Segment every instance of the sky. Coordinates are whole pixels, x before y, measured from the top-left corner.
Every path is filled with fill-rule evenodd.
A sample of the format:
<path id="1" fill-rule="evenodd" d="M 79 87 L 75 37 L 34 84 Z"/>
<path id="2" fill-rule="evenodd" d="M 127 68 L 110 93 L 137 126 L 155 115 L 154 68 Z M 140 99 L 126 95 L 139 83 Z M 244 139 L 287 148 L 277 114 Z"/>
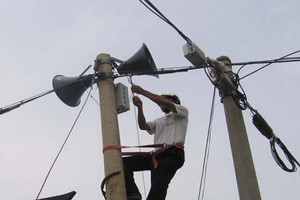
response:
<path id="1" fill-rule="evenodd" d="M 105 53 L 122 60 L 128 60 L 145 42 L 158 68 L 186 67 L 192 65 L 184 57 L 182 47 L 186 42 L 176 31 L 149 11 L 137 0 L 77 0 L 73 1 L 45 0 L 1 0 L 0 15 L 0 108 L 52 89 L 52 78 L 59 74 L 69 77 L 78 77 L 88 65 L 93 65 L 98 54 Z M 216 58 L 222 55 L 228 56 L 233 63 L 278 58 L 300 49 L 299 34 L 300 2 L 295 0 L 269 0 L 229 1 L 213 0 L 209 1 L 189 0 L 153 0 L 152 3 L 211 58 Z M 53 93 L 0 116 L 0 200 L 22 200 L 35 199 L 40 189 L 48 171 L 83 104 L 75 108 L 66 106 Z M 198 195 L 211 106 L 214 87 L 206 76 L 203 69 L 181 73 L 162 75 L 158 78 L 151 76 L 133 76 L 133 83 L 157 94 L 172 92 L 179 95 L 183 105 L 189 109 L 189 125 L 186 140 L 186 164 L 179 170 L 169 186 L 166 200 L 181 199 L 198 199 Z M 100 111 L 99 105 L 90 97 L 64 149 L 56 163 L 40 196 L 42 198 L 66 193 L 74 190 L 78 194 L 72 199 L 104 199 L 99 188 L 104 176 Z M 258 110 L 296 159 L 300 160 L 300 135 L 298 129 L 300 122 L 299 95 L 298 91 L 300 72 L 299 63 L 285 63 L 272 65 L 240 81 L 252 107 Z M 296 199 L 300 197 L 300 172 L 289 173 L 282 170 L 274 161 L 270 151 L 269 142 L 253 125 L 250 111 L 246 110 L 243 114 L 262 199 Z M 239 200 L 230 145 L 223 107 L 218 95 L 215 104 L 215 110 L 204 197 L 209 200 Z M 153 137 L 136 128 L 135 113 L 131 102 L 129 111 L 118 115 L 121 144 L 126 145 L 138 145 L 138 133 L 142 144 L 152 144 Z M 163 115 L 158 106 L 142 96 L 147 121 Z M 150 185 L 149 172 L 144 172 L 145 191 L 144 191 L 142 173 L 137 173 L 135 177 L 143 197 L 148 193 Z M 240 76 L 245 76 L 262 65 L 249 65 L 240 70 Z M 114 80 L 130 87 L 129 80 L 125 77 Z M 98 91 L 95 86 L 91 93 L 92 97 L 99 99 Z M 234 66 L 232 71 L 237 72 L 240 66 Z M 82 98 L 82 102 L 88 97 L 86 92 Z M 94 73 L 91 68 L 86 74 Z"/>

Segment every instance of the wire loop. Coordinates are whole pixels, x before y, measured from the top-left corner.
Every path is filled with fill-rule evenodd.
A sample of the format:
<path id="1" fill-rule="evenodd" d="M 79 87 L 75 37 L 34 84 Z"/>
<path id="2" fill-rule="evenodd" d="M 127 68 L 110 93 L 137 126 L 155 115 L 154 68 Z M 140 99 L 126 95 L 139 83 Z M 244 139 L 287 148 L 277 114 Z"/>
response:
<path id="1" fill-rule="evenodd" d="M 289 151 L 285 145 L 284 145 L 280 139 L 275 136 L 274 136 L 270 139 L 270 143 L 272 155 L 277 164 L 284 170 L 288 172 L 295 172 L 297 171 L 296 164 L 300 167 L 300 165 L 299 163 Z M 285 156 L 291 165 L 291 168 L 288 168 L 282 160 L 277 152 L 275 145 L 277 144 L 279 146 L 285 155 Z"/>

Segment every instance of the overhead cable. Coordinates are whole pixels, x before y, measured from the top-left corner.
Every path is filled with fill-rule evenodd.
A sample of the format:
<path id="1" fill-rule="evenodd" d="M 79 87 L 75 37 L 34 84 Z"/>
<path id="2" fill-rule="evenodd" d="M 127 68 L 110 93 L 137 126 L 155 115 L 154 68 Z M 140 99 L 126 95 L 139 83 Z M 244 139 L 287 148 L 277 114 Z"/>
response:
<path id="1" fill-rule="evenodd" d="M 252 111 L 256 114 L 253 115 L 253 123 L 256 127 L 261 133 L 263 135 L 268 139 L 269 139 L 271 150 L 272 155 L 276 163 L 284 170 L 288 172 L 293 172 L 297 171 L 296 164 L 300 167 L 300 164 L 290 152 L 280 139 L 275 135 L 272 129 L 265 120 L 256 110 Z M 280 147 L 284 154 L 287 159 L 291 165 L 291 168 L 287 167 L 285 163 L 282 160 L 277 152 L 276 148 L 276 144 Z"/>
<path id="2" fill-rule="evenodd" d="M 285 58 L 278 60 L 279 59 L 267 60 L 256 61 L 240 62 L 233 63 L 231 64 L 232 66 L 245 65 L 262 64 L 269 63 L 277 63 L 294 62 L 298 62 L 300 61 L 300 57 L 288 57 L 290 58 Z"/>
<path id="3" fill-rule="evenodd" d="M 172 27 L 179 33 L 180 36 L 190 44 L 192 44 L 192 41 L 180 30 L 166 17 L 148 0 L 139 0 L 143 5 L 157 16 Z"/>
<path id="4" fill-rule="evenodd" d="M 293 52 L 282 57 L 274 60 L 272 60 L 267 64 L 252 72 L 240 78 L 240 80 L 241 80 L 261 70 L 274 63 L 281 62 L 282 60 L 286 60 L 286 62 L 290 62 L 294 60 L 290 60 L 286 58 L 292 55 L 300 52 L 300 50 L 296 50 L 298 51 Z M 243 65 L 239 70 L 238 72 L 245 66 L 247 65 Z M 299 61 L 299 59 L 296 59 L 296 61 Z"/>

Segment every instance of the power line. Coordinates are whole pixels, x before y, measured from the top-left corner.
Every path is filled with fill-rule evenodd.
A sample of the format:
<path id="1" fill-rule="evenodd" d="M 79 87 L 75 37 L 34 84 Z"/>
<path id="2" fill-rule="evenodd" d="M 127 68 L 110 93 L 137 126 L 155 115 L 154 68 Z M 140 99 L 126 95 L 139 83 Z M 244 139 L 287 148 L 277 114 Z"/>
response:
<path id="1" fill-rule="evenodd" d="M 298 62 L 300 61 L 300 57 L 290 57 L 288 58 L 284 58 L 280 60 L 277 59 L 269 60 L 254 61 L 242 62 L 231 63 L 232 66 L 243 65 L 249 65 L 258 64 L 273 63 L 273 62 L 276 63 L 294 62 Z"/>
<path id="2" fill-rule="evenodd" d="M 287 62 L 296 62 L 300 61 L 300 57 L 297 57 L 293 59 L 284 59 L 289 56 L 297 53 L 300 52 L 300 50 L 297 51 L 282 57 L 278 59 L 262 61 L 257 61 L 241 63 L 232 63 L 232 66 L 237 65 L 243 65 L 239 70 L 239 71 L 245 66 L 251 64 L 258 64 L 269 63 L 264 66 L 241 78 L 240 79 L 240 80 L 249 76 L 253 74 L 274 63 Z M 161 19 L 175 29 L 182 37 L 184 39 L 190 44 L 193 45 L 192 41 L 180 30 L 167 18 L 148 0 L 143 0 L 146 2 L 144 2 L 141 0 L 139 0 L 144 6 Z M 181 71 L 172 71 L 174 72 L 168 71 L 170 72 L 164 72 L 164 74 L 168 73 L 183 72 Z M 161 74 L 163 73 L 161 70 L 161 73 L 152 73 L 155 74 Z M 191 70 L 193 68 L 191 68 L 187 70 Z"/>
<path id="3" fill-rule="evenodd" d="M 141 0 L 139 0 L 144 6 L 157 16 L 161 19 L 168 24 L 178 32 L 180 36 L 190 44 L 192 44 L 192 41 L 179 29 L 166 17 L 148 0 L 143 0 L 146 2 L 144 2 Z"/>
<path id="4" fill-rule="evenodd" d="M 287 62 L 296 61 L 300 61 L 300 59 L 293 60 L 286 58 L 288 57 L 295 54 L 300 52 L 300 50 L 296 50 L 298 51 L 293 52 L 282 57 L 277 59 L 275 59 L 271 61 L 267 64 L 252 72 L 240 78 L 239 80 L 241 80 L 261 70 L 274 63 Z M 247 65 L 243 65 L 238 71 L 239 73 L 241 69 L 245 66 Z M 299 58 L 298 56 L 297 58 Z"/>

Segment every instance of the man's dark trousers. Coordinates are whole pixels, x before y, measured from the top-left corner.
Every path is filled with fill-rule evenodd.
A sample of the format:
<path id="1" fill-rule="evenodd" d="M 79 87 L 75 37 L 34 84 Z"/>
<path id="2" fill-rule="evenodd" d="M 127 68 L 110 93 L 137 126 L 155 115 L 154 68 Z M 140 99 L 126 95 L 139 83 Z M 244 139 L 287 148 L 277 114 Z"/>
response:
<path id="1" fill-rule="evenodd" d="M 125 157 L 123 159 L 125 178 L 127 195 L 129 196 L 136 195 L 140 196 L 140 193 L 135 183 L 134 178 L 133 172 L 138 171 L 151 170 L 151 188 L 148 195 L 147 200 L 165 200 L 169 183 L 174 176 L 177 170 L 183 166 L 184 162 L 184 150 L 180 148 L 175 147 L 171 147 L 165 151 L 166 152 L 161 153 L 155 157 L 158 163 L 158 166 L 155 170 L 153 166 L 152 155 L 141 156 L 137 156 Z"/>

